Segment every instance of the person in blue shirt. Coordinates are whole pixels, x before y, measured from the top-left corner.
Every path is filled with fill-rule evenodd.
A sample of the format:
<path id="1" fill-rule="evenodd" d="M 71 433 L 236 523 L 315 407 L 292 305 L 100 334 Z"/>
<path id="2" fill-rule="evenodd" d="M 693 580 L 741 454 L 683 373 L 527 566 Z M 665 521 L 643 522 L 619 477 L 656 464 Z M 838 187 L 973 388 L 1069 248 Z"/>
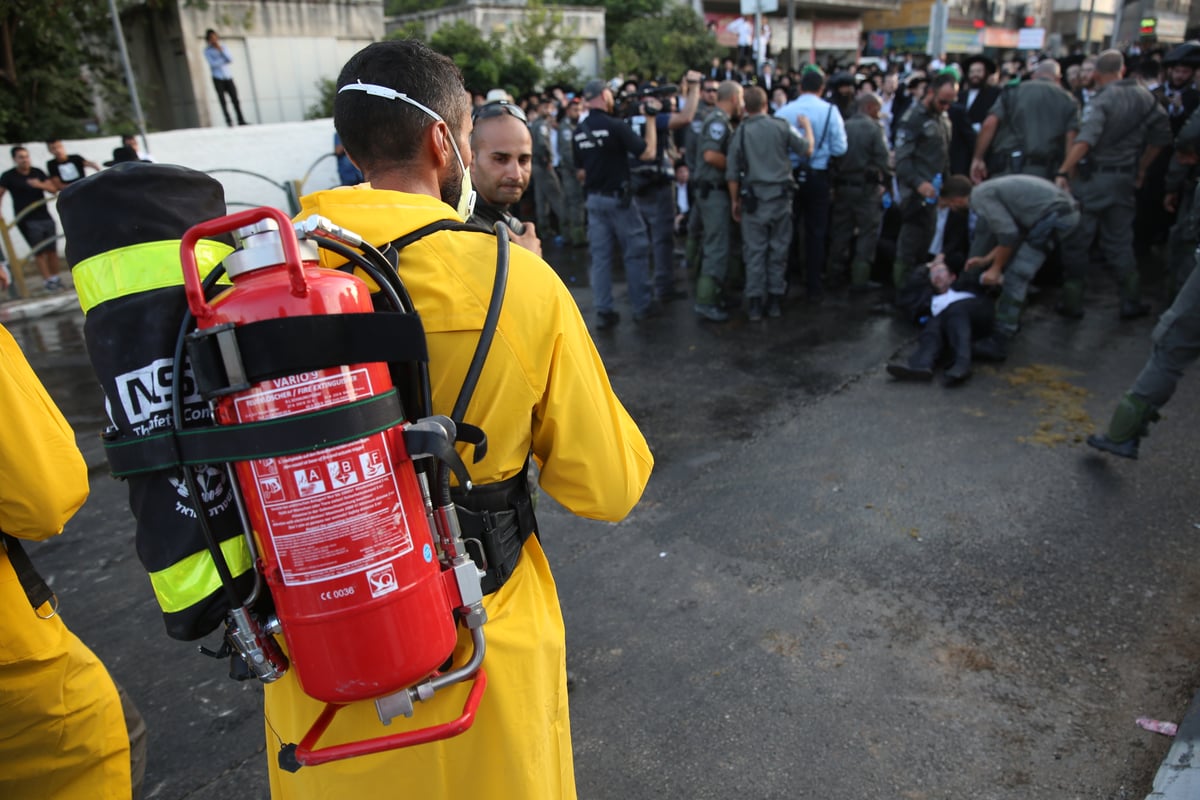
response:
<path id="1" fill-rule="evenodd" d="M 220 41 L 219 36 L 215 30 L 207 29 L 205 36 L 207 44 L 204 54 L 211 71 L 214 85 L 223 114 L 229 126 L 234 126 L 224 98 L 228 95 L 232 103 L 239 125 L 248 125 L 242 114 L 236 89 L 229 66 L 233 61 L 227 49 Z"/>
<path id="2" fill-rule="evenodd" d="M 364 181 L 362 174 L 347 154 L 343 146 L 339 135 L 335 132 L 333 142 L 340 185 L 347 186 L 356 185 Z"/>
<path id="3" fill-rule="evenodd" d="M 797 119 L 803 115 L 811 124 L 814 136 L 813 152 L 805 165 L 792 154 L 798 188 L 793 201 L 795 233 L 793 242 L 800 240 L 799 229 L 803 224 L 804 270 L 807 298 L 811 302 L 819 302 L 823 296 L 821 277 L 825 262 L 827 233 L 831 204 L 830 158 L 846 154 L 847 139 L 844 121 L 835 106 L 821 99 L 825 81 L 825 74 L 816 66 L 805 67 L 800 80 L 800 95 L 777 111 L 776 115 L 798 128 Z"/>

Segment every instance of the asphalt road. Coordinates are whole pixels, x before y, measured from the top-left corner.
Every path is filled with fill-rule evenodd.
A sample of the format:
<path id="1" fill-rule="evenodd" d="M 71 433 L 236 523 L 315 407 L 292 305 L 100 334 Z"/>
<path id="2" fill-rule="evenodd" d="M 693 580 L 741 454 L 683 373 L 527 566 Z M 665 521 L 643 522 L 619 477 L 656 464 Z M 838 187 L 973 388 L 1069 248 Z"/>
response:
<path id="1" fill-rule="evenodd" d="M 1200 681 L 1200 511 L 1195 501 L 1200 440 L 1196 375 L 1186 379 L 1135 463 L 1094 454 L 1081 439 L 1103 421 L 1145 360 L 1153 319 L 1118 324 L 1114 296 L 1099 291 L 1082 323 L 1066 323 L 1050 315 L 1048 292 L 1035 300 L 1008 365 L 982 368 L 963 389 L 892 383 L 882 366 L 915 339 L 915 329 L 868 313 L 868 303 L 835 297 L 818 309 L 792 304 L 780 321 L 703 325 L 679 302 L 664 317 L 636 327 L 624 307 L 620 326 L 596 337 L 615 387 L 650 442 L 657 464 L 643 502 L 617 526 L 579 520 L 547 501 L 539 514 L 567 621 L 573 731 L 580 798 L 591 800 L 770 798 L 1053 800 L 1144 798 L 1170 741 L 1133 725 L 1138 715 L 1178 721 Z M 136 559 L 123 485 L 94 471 L 92 497 L 60 538 L 29 549 L 62 598 L 62 615 L 134 696 L 151 729 L 147 798 L 265 797 L 260 688 L 227 680 L 224 666 L 165 636 L 148 582 Z M 91 459 L 103 411 L 80 341 L 78 315 L 63 314 L 13 325 L 14 332 L 78 431 Z M 503 798 L 503 792 L 481 782 L 479 798 Z M 584 280 L 570 265 L 562 273 L 573 286 Z M 581 308 L 591 311 L 587 290 L 577 290 Z"/>

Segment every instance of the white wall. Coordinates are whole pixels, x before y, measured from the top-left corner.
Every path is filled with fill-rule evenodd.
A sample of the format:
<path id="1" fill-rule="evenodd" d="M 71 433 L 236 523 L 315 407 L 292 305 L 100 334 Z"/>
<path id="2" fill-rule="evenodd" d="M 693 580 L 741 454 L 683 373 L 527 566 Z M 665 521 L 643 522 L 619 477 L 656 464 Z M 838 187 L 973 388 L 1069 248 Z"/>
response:
<path id="1" fill-rule="evenodd" d="M 331 119 L 247 126 L 234 128 L 220 127 L 169 131 L 149 135 L 150 152 L 158 163 L 174 163 L 207 173 L 222 168 L 234 168 L 262 174 L 278 185 L 293 180 L 302 180 L 301 194 L 337 186 L 336 165 L 331 155 L 317 163 L 324 155 L 332 153 L 333 123 Z M 247 206 L 269 205 L 288 210 L 285 192 L 265 180 L 236 173 L 218 173 L 213 175 L 225 188 L 226 201 L 233 212 Z M 67 152 L 80 155 L 100 165 L 112 158 L 112 150 L 121 144 L 116 136 L 97 139 L 66 141 Z M 50 157 L 44 143 L 26 143 L 34 166 L 43 170 Z M 9 232 L 19 259 L 28 253 L 28 248 L 16 228 Z M 11 198 L 7 193 L 0 205 L 0 213 L 9 224 L 13 218 Z M 12 145 L 3 145 L 3 153 L 8 153 Z M 52 202 L 51 213 L 58 219 Z M 59 250 L 64 250 L 60 239 Z"/>

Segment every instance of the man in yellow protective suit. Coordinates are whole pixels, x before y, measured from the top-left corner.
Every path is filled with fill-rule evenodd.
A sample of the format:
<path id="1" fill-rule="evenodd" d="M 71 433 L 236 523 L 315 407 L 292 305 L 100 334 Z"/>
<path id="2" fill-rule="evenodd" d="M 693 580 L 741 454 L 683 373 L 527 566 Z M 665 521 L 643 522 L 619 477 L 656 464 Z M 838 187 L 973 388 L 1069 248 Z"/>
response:
<path id="1" fill-rule="evenodd" d="M 16 545 L 6 542 L 0 549 L 0 725 L 0 798 L 7 800 L 128 800 L 131 796 L 130 746 L 118 691 L 102 663 L 65 625 L 49 601 L 34 609 L 14 566 L 23 563 Z M 73 432 L 44 389 L 8 331 L 0 327 L 0 406 L 5 422 L 0 441 L 0 531 L 18 539 L 41 540 L 58 533 L 86 499 L 89 491 L 86 465 L 76 445 Z"/>
<path id="2" fill-rule="evenodd" d="M 487 686 L 472 729 L 449 740 L 285 772 L 274 761 L 282 743 L 299 741 L 323 707 L 303 694 L 294 673 L 264 687 L 272 797 L 276 799 L 377 797 L 566 800 L 576 797 L 567 702 L 564 629 L 554 581 L 536 535 L 527 537 L 508 581 L 484 597 Z M 473 481 L 482 487 L 522 479 L 530 452 L 540 470 L 540 488 L 574 513 L 597 520 L 620 521 L 639 499 L 654 464 L 643 437 L 615 395 L 572 296 L 548 265 L 529 251 L 513 245 L 505 300 L 489 355 L 464 419 L 488 434 L 487 457 L 470 467 Z M 451 61 L 416 41 L 389 41 L 372 44 L 351 58 L 339 76 L 334 121 L 345 147 L 369 184 L 305 196 L 301 217 L 317 212 L 380 246 L 439 220 L 462 220 L 469 214 L 470 108 L 460 73 Z M 442 229 L 401 249 L 398 268 L 427 334 L 434 413 L 449 414 L 471 361 L 493 290 L 497 237 L 470 231 Z M 371 738 L 447 721 L 460 715 L 469 684 L 458 684 L 417 705 L 415 716 L 380 726 L 373 702 L 354 703 L 340 711 L 320 745 Z M 470 638 L 462 631 L 454 663 L 461 663 Z"/>

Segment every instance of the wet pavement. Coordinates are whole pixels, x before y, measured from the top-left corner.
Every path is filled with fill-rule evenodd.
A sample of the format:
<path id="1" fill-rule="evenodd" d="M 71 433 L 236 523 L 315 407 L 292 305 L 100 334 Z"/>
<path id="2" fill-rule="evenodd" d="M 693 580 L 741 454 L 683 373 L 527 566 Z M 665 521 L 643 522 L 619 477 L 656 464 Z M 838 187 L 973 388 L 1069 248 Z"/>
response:
<path id="1" fill-rule="evenodd" d="M 1195 501 L 1200 440 L 1196 375 L 1186 379 L 1135 463 L 1097 455 L 1081 439 L 1104 420 L 1145 359 L 1153 319 L 1118 324 L 1115 295 L 1097 289 L 1082 323 L 1053 317 L 1051 289 L 1034 299 L 1008 365 L 982 368 L 963 389 L 892 383 L 882 366 L 916 339 L 915 328 L 869 313 L 870 300 L 834 295 L 818 308 L 791 301 L 780 321 L 700 323 L 686 301 L 671 304 L 665 316 L 636 325 L 619 291 L 620 325 L 594 337 L 618 392 L 646 435 L 658 463 L 643 500 L 626 522 L 610 525 L 576 519 L 549 501 L 538 513 L 566 615 L 577 775 L 581 798 L 899 798 L 903 800 L 1145 798 L 1172 740 L 1136 727 L 1137 716 L 1180 721 L 1200 680 L 1200 509 Z M 69 311 L 7 323 L 76 429 L 94 470 L 92 497 L 61 538 L 29 549 L 60 595 L 66 622 L 99 653 L 142 709 L 152 736 L 146 795 L 155 798 L 262 797 L 266 791 L 259 687 L 227 680 L 224 666 L 165 636 L 146 578 L 136 559 L 123 486 L 107 477 L 95 438 L 104 416 L 80 337 L 82 316 Z M 592 316 L 582 251 L 548 251 L 589 320 Z"/>

